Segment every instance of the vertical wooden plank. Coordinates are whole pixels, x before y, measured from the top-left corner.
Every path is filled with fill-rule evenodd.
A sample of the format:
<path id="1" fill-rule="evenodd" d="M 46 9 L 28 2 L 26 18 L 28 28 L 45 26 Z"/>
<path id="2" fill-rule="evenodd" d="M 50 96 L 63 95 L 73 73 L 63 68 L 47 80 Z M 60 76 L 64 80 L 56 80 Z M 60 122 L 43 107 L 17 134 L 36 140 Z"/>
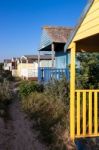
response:
<path id="1" fill-rule="evenodd" d="M 89 91 L 89 133 L 91 136 L 92 132 L 92 93 L 93 92 Z"/>
<path id="2" fill-rule="evenodd" d="M 74 140 L 75 136 L 75 54 L 76 50 L 76 46 L 75 42 L 72 46 L 71 53 L 71 61 L 70 65 L 71 63 L 70 72 L 70 136 L 71 140 Z"/>
<path id="3" fill-rule="evenodd" d="M 80 134 L 80 92 L 77 92 L 77 135 L 79 138 Z"/>
<path id="4" fill-rule="evenodd" d="M 85 137 L 86 133 L 86 92 L 83 92 L 83 134 Z"/>
<path id="5" fill-rule="evenodd" d="M 54 43 L 52 43 L 52 68 L 56 67 L 54 66 L 55 56 L 55 52 Z"/>
<path id="6" fill-rule="evenodd" d="M 97 136 L 98 130 L 98 98 L 97 100 L 98 96 L 98 93 L 96 92 L 94 92 L 94 131 Z"/>

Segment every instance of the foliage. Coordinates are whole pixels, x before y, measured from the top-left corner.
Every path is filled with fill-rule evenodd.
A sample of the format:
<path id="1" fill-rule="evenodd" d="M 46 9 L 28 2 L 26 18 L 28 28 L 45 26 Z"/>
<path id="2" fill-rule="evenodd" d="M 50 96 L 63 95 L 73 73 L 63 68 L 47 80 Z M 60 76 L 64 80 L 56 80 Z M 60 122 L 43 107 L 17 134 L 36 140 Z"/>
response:
<path id="1" fill-rule="evenodd" d="M 58 150 L 61 145 L 62 148 L 64 141 L 63 143 L 64 138 L 62 137 L 64 134 L 66 127 L 66 109 L 64 103 L 63 103 L 59 100 L 55 100 L 46 96 L 46 95 L 39 93 L 32 93 L 31 95 L 26 98 L 28 99 L 23 99 L 22 102 L 23 109 L 28 113 L 32 120 L 32 117 L 35 122 L 35 126 L 38 131 L 39 129 L 41 136 L 42 134 L 42 139 L 48 143 L 46 144 L 49 144 L 54 147 L 53 150 L 55 150 L 55 147 L 57 147 L 56 149 Z M 51 150 L 52 150 L 52 148 L 51 146 Z"/>
<path id="2" fill-rule="evenodd" d="M 4 70 L 3 69 L 3 65 L 5 64 L 1 63 L 0 64 L 0 71 Z"/>
<path id="3" fill-rule="evenodd" d="M 12 99 L 12 91 L 11 93 L 10 85 L 8 81 L 4 80 L 4 82 L 2 83 L 0 83 L 0 102 L 8 101 Z"/>
<path id="4" fill-rule="evenodd" d="M 64 101 L 62 102 L 66 103 L 66 105 L 69 105 L 69 101 L 70 97 L 68 96 L 70 96 L 70 92 L 69 81 L 66 80 L 66 77 L 62 76 L 64 77 L 60 80 L 55 80 L 48 83 L 45 87 L 45 94 L 49 96 L 50 97 L 55 98 L 53 99 Z"/>
<path id="5" fill-rule="evenodd" d="M 26 97 L 23 97 L 21 103 L 22 101 L 22 107 L 25 112 L 30 116 L 30 118 L 34 120 L 34 127 L 36 127 L 36 129 L 40 131 L 40 137 L 42 137 L 42 141 L 43 140 L 49 145 L 51 150 L 65 150 L 66 148 L 66 142 L 68 138 L 69 134 L 68 132 L 69 130 L 69 91 L 69 87 L 68 83 L 64 77 L 61 81 L 55 81 L 51 83 L 51 82 L 46 85 L 45 88 L 44 92 L 41 93 L 37 92 L 33 92 Z"/>
<path id="6" fill-rule="evenodd" d="M 33 81 L 23 81 L 20 85 L 19 91 L 21 96 L 23 96 L 21 97 L 27 96 L 33 92 L 37 92 L 35 91 L 39 92 L 42 92 L 43 90 L 43 85 L 37 83 Z"/>
<path id="7" fill-rule="evenodd" d="M 14 80 L 14 76 L 13 78 L 11 71 L 6 70 L 4 71 L 3 72 L 3 78 L 9 81 L 13 81 Z"/>
<path id="8" fill-rule="evenodd" d="M 6 110 L 6 105 L 10 104 L 12 100 L 13 95 L 12 94 L 11 90 L 10 89 L 10 85 L 8 81 L 6 81 L 5 79 L 3 83 L 0 83 L 0 116 L 4 114 L 1 113 L 4 113 L 5 108 Z"/>
<path id="9" fill-rule="evenodd" d="M 80 62 L 80 66 L 79 73 L 77 75 L 77 80 L 76 78 L 77 86 L 77 87 L 86 89 L 99 88 L 99 54 L 97 53 L 81 53 L 78 55 L 78 59 Z"/>
<path id="10" fill-rule="evenodd" d="M 40 131 L 40 135 L 42 135 L 43 140 L 47 142 L 50 146 L 50 150 L 65 150 L 70 148 L 72 144 L 72 142 L 71 142 L 67 144 L 66 141 L 68 140 L 69 134 L 69 83 L 64 77 L 63 79 L 59 81 L 55 80 L 45 85 L 44 91 L 41 93 L 37 92 L 37 90 L 31 90 L 31 92 L 27 92 L 26 94 L 27 98 L 23 93 L 24 97 L 22 99 L 22 106 L 23 110 L 27 112 L 30 117 L 30 118 L 34 120 L 34 126 Z M 97 88 L 99 87 L 99 83 L 98 79 L 99 75 L 99 55 L 95 53 L 81 53 L 78 55 L 78 59 L 80 62 L 80 67 L 77 72 L 76 85 L 77 87 L 86 89 Z M 74 150 L 75 149 L 75 145 L 73 145 Z"/>
<path id="11" fill-rule="evenodd" d="M 0 73 L 0 82 L 3 82 L 5 80 L 10 81 L 14 81 L 14 77 L 12 77 L 12 75 L 11 71 L 5 70 L 1 70 Z"/>

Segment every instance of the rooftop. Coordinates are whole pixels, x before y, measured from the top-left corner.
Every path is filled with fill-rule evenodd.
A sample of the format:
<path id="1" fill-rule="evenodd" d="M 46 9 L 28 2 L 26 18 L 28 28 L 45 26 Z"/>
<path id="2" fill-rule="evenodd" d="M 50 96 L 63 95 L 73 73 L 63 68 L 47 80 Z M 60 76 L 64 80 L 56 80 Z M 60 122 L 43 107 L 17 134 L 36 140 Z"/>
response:
<path id="1" fill-rule="evenodd" d="M 12 62 L 11 59 L 4 59 L 4 63 L 11 63 Z"/>
<path id="2" fill-rule="evenodd" d="M 49 35 L 53 42 L 60 43 L 66 43 L 67 40 L 70 35 L 70 34 L 73 29 L 74 28 L 69 27 L 55 26 L 44 26 L 43 29 L 46 30 L 48 35 Z"/>
<path id="3" fill-rule="evenodd" d="M 38 55 L 25 55 L 22 57 L 24 57 L 29 60 L 31 59 L 32 60 L 38 60 Z M 41 55 L 40 58 L 42 60 L 50 60 L 51 59 L 51 55 Z"/>

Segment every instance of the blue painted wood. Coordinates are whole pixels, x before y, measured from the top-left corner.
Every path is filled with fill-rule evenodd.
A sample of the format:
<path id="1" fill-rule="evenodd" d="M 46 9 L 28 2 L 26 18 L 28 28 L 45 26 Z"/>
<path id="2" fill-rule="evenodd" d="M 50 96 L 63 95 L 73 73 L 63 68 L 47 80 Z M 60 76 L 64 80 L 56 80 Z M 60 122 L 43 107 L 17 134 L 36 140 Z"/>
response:
<path id="1" fill-rule="evenodd" d="M 66 68 L 66 53 L 62 52 L 64 51 L 59 51 L 57 52 L 56 50 L 55 55 L 55 67 L 58 68 Z"/>
<path id="2" fill-rule="evenodd" d="M 49 36 L 46 30 L 43 30 L 42 32 L 40 45 L 39 50 L 41 50 L 46 47 L 52 44 L 53 41 L 52 40 Z M 51 51 L 51 49 L 48 50 Z"/>
<path id="3" fill-rule="evenodd" d="M 68 81 L 70 76 L 69 73 L 69 69 L 67 68 L 63 69 L 65 68 L 61 69 L 60 69 L 53 68 L 55 69 L 51 68 L 44 67 L 46 68 L 40 68 L 39 66 L 38 71 L 38 81 L 41 82 L 47 82 L 54 79 L 57 80 L 63 79 L 62 78 L 64 75 Z"/>

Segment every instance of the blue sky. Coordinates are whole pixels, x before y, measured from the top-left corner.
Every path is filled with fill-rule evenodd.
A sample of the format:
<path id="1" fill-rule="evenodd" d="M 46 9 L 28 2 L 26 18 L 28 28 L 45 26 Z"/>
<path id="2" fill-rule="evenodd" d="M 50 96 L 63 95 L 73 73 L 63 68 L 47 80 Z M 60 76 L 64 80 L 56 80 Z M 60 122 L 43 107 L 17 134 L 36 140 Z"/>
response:
<path id="1" fill-rule="evenodd" d="M 66 26 L 75 26 L 78 20 L 83 9 L 87 2 L 87 0 L 37 0 L 0 0 L 0 61 L 4 58 L 9 58 L 13 56 L 20 56 L 26 54 L 33 54 L 37 53 L 37 50 L 39 46 L 41 34 L 41 27 L 45 26 L 45 25 Z"/>

